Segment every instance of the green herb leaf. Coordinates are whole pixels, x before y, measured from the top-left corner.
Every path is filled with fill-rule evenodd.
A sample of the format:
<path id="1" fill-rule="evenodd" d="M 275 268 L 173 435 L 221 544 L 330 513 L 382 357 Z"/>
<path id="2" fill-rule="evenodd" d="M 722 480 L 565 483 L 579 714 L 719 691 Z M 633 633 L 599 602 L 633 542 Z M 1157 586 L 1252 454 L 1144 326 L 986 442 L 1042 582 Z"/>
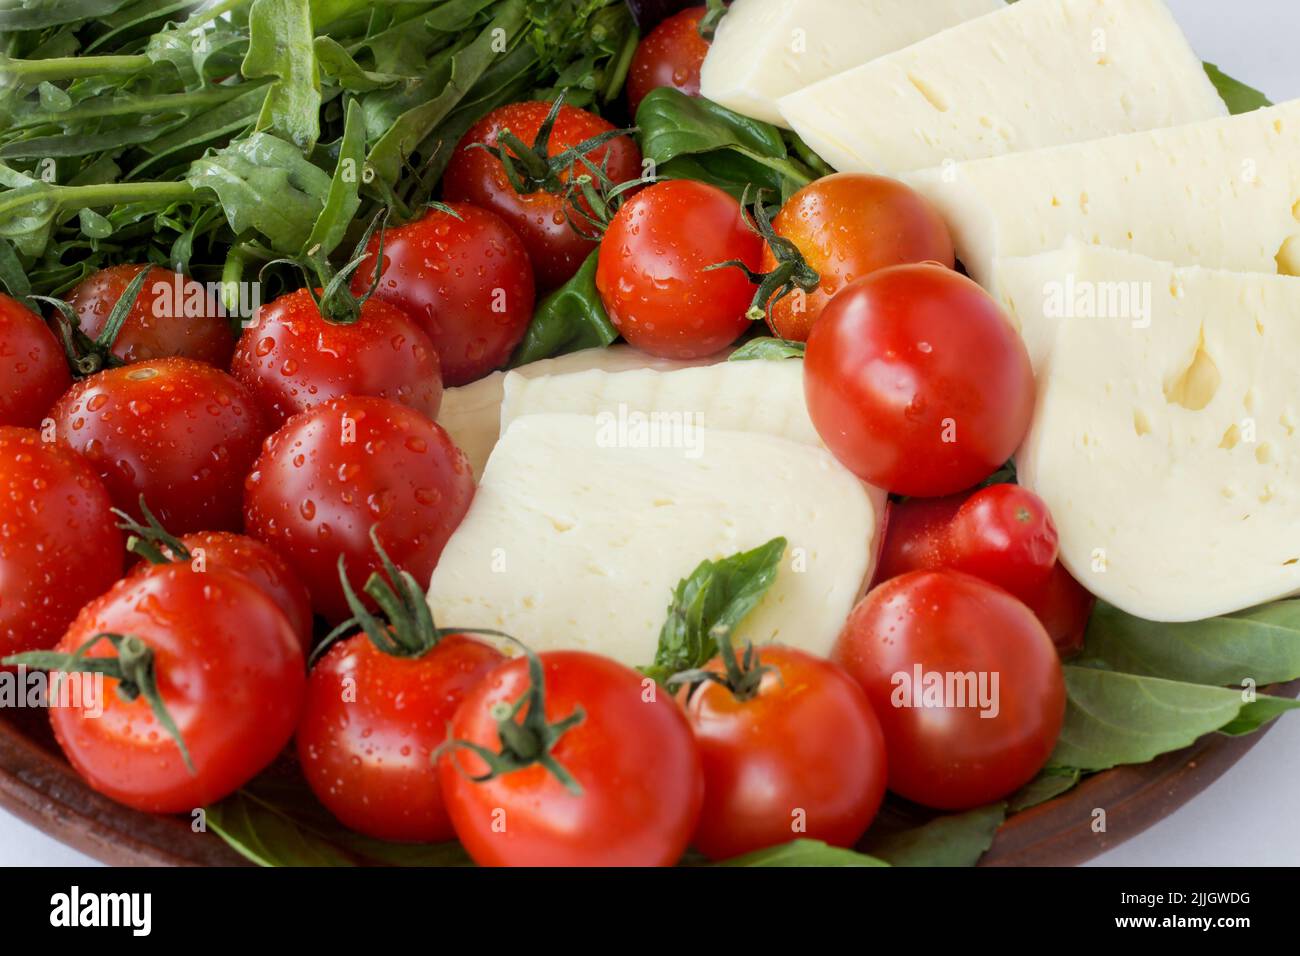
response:
<path id="1" fill-rule="evenodd" d="M 738 348 L 729 356 L 729 361 L 802 359 L 805 355 L 806 347 L 805 343 L 772 337 L 756 337 Z"/>
<path id="2" fill-rule="evenodd" d="M 574 276 L 563 285 L 546 296 L 538 305 L 523 339 L 509 362 L 512 368 L 550 357 L 590 348 L 608 346 L 618 338 L 618 332 L 610 322 L 595 284 L 598 251 L 593 251 Z"/>
<path id="3" fill-rule="evenodd" d="M 1300 707 L 1300 701 L 1259 695 L 1250 701 L 1244 691 L 1069 665 L 1064 668 L 1068 700 L 1064 726 L 1049 765 L 1084 770 L 1103 770 L 1121 764 L 1142 764 L 1161 754 L 1187 747 L 1205 734 L 1217 731 L 1234 734 L 1248 733 L 1284 711 Z"/>
<path id="4" fill-rule="evenodd" d="M 821 841 L 808 839 L 800 839 L 785 844 L 756 851 L 712 865 L 724 867 L 881 867 L 890 866 L 887 862 L 853 850 L 831 846 Z"/>
<path id="5" fill-rule="evenodd" d="M 1223 73 L 1216 65 L 1206 62 L 1204 68 L 1222 98 L 1227 105 L 1231 114 L 1241 114 L 1272 105 L 1271 101 L 1262 93 Z"/>
<path id="6" fill-rule="evenodd" d="M 887 835 L 873 841 L 869 832 L 864 848 L 874 856 L 895 867 L 973 867 L 992 843 L 996 832 L 1006 818 L 1007 803 L 999 802 L 965 812 L 941 816 L 921 826 Z"/>
<path id="7" fill-rule="evenodd" d="M 1082 772 L 1076 768 L 1059 768 L 1048 767 L 1008 799 L 1008 808 L 1010 812 L 1017 813 L 1043 803 L 1071 790 L 1082 779 Z"/>
<path id="8" fill-rule="evenodd" d="M 361 107 L 354 101 L 348 104 L 343 135 L 339 143 L 338 160 L 323 207 L 304 245 L 303 253 L 322 260 L 329 256 L 343 239 L 361 204 L 359 191 L 365 171 L 365 142 Z"/>
<path id="9" fill-rule="evenodd" d="M 254 0 L 249 17 L 249 44 L 241 69 L 247 79 L 275 77 L 257 123 L 257 130 L 269 131 L 297 146 L 304 153 L 309 153 L 320 134 L 321 83 L 314 47 L 314 38 L 309 0 Z"/>
<path id="10" fill-rule="evenodd" d="M 716 561 L 702 561 L 691 574 L 677 585 L 661 632 L 653 666 L 641 668 L 643 672 L 661 682 L 682 671 L 701 667 L 717 653 L 720 639 L 726 638 L 762 599 L 776 578 L 787 543 L 786 538 L 778 537 L 757 548 Z"/>

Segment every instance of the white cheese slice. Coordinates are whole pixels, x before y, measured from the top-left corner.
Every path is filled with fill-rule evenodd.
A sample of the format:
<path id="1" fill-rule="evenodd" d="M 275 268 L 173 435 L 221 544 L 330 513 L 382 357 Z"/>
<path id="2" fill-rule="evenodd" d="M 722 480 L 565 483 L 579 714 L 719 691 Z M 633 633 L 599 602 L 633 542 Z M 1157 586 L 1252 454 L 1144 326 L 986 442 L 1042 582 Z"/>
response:
<path id="1" fill-rule="evenodd" d="M 701 69 L 701 95 L 739 113 L 783 126 L 784 122 L 775 102 L 783 95 L 913 43 L 953 25 L 1000 9 L 1004 0 L 735 0 L 720 22 Z"/>
<path id="2" fill-rule="evenodd" d="M 1070 238 L 1122 249 L 1182 265 L 1290 274 L 1300 271 L 1300 100 L 1233 117 L 969 162 L 910 174 L 902 178 L 935 202 L 952 231 L 958 255 L 973 278 L 993 291 L 992 263 L 996 258 L 1026 256 L 1058 249 Z"/>
<path id="3" fill-rule="evenodd" d="M 444 550 L 429 586 L 429 606 L 441 626 L 490 628 L 508 632 L 538 650 L 573 648 L 597 651 L 631 666 L 652 663 L 673 588 L 704 559 L 719 559 L 785 535 L 789 542 L 776 582 L 738 631 L 739 640 L 776 641 L 826 655 L 853 605 L 863 593 L 873 567 L 877 515 L 863 486 L 825 450 L 767 435 L 704 428 L 696 441 L 678 447 L 647 447 L 649 442 L 621 441 L 617 432 L 594 416 L 539 414 L 516 419 L 502 436 L 489 461 L 468 514 Z"/>
<path id="4" fill-rule="evenodd" d="M 1055 331 L 1040 368 L 1038 401 L 1032 429 L 1017 458 L 1020 482 L 1043 497 L 1056 521 L 1063 563 L 1090 591 L 1131 614 L 1156 621 L 1195 620 L 1231 612 L 1296 593 L 1300 587 L 1300 387 L 1294 360 L 1300 352 L 1300 278 L 1179 267 L 1123 252 L 1084 246 L 1043 257 L 1035 271 L 1070 285 L 1078 297 L 1068 315 L 1040 320 Z M 1080 290 L 1103 284 L 1131 284 L 1131 301 L 1149 296 L 1150 312 L 1115 315 Z"/>
<path id="5" fill-rule="evenodd" d="M 523 378 L 595 369 L 614 371 L 642 368 L 669 370 L 723 361 L 729 352 L 698 360 L 676 360 L 657 358 L 624 344 L 617 344 L 606 348 L 588 349 L 528 364 L 508 373 L 498 371 L 468 385 L 450 388 L 444 392 L 437 420 L 469 459 L 475 479 L 479 478 L 499 435 L 500 413 L 506 374 Z"/>
<path id="6" fill-rule="evenodd" d="M 777 105 L 786 122 L 831 166 L 841 171 L 895 174 L 962 161 L 1188 123 L 1228 115 L 1226 107 L 1163 0 L 1023 0 L 989 15 L 960 24 L 905 48 L 787 95 Z"/>

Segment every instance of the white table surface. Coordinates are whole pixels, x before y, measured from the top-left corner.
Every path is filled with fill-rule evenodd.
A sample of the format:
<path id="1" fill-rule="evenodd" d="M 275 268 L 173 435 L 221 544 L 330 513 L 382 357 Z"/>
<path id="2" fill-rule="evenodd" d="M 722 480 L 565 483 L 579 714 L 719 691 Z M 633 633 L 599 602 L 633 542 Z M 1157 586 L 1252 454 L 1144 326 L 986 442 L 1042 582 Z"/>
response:
<path id="1" fill-rule="evenodd" d="M 1095 859 L 1094 865 L 1161 865 L 1184 866 L 1300 864 L 1300 823 L 1294 811 L 1300 784 L 1300 714 L 1282 718 L 1277 726 L 1230 772 L 1175 813 L 1141 835 Z M 1300 1 L 1282 0 L 1167 0 L 1198 53 L 1239 79 L 1267 93 L 1275 102 L 1300 97 L 1300 60 L 1295 53 L 1300 32 Z M 0 810 L 0 865 L 88 865 L 92 861 Z"/>

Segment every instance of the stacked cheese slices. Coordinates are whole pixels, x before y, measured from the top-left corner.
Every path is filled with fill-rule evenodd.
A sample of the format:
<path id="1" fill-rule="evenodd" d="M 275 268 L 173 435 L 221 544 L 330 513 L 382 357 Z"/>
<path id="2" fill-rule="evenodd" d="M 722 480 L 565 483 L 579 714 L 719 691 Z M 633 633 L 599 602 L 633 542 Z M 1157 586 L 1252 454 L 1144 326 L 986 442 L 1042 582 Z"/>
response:
<path id="1" fill-rule="evenodd" d="M 967 272 L 1003 301 L 1026 341 L 1040 384 L 1034 425 L 1017 459 L 1021 482 L 1044 498 L 1057 522 L 1064 563 L 1091 591 L 1132 614 L 1155 620 L 1192 620 L 1241 609 L 1300 591 L 1300 380 L 1292 367 L 1300 350 L 1300 128 L 1300 101 L 1230 117 L 1162 0 L 1024 0 L 972 19 L 957 3 L 913 4 L 932 11 L 931 35 L 826 75 L 816 57 L 802 74 L 773 53 L 774 73 L 759 83 L 734 64 L 729 32 L 721 30 L 706 67 L 723 99 L 745 112 L 745 96 L 768 97 L 750 115 L 780 117 L 838 170 L 898 176 L 929 198 L 945 216 Z M 818 0 L 742 1 L 748 18 L 780 8 L 783 27 L 802 22 L 811 37 L 837 16 Z M 767 40 L 775 48 L 790 39 L 774 32 Z"/>
<path id="2" fill-rule="evenodd" d="M 859 482 L 821 446 L 804 406 L 801 362 L 721 362 L 699 367 L 647 362 L 630 349 L 582 352 L 538 369 L 536 364 L 479 387 L 472 400 L 454 395 L 452 404 L 477 410 L 451 423 L 462 445 L 490 449 L 471 510 L 446 547 L 430 583 L 429 598 L 435 619 L 449 626 L 486 628 L 508 632 L 537 649 L 592 648 L 632 666 L 652 663 L 674 586 L 704 560 L 716 560 L 785 536 L 789 545 L 772 589 L 738 631 L 739 640 L 775 641 L 825 654 L 868 583 L 874 564 L 886 495 Z"/>

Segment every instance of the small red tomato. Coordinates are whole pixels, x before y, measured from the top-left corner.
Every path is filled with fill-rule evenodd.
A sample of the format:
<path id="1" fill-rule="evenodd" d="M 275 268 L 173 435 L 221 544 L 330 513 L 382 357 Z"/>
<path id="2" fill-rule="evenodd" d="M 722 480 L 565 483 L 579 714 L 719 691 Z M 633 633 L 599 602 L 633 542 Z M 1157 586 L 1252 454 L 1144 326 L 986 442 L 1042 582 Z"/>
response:
<path id="1" fill-rule="evenodd" d="M 313 634 L 313 622 L 310 597 L 305 586 L 280 556 L 264 543 L 248 536 L 229 532 L 192 532 L 178 538 L 185 550 L 178 556 L 170 546 L 160 544 L 159 551 L 166 560 L 188 565 L 199 573 L 213 568 L 238 575 L 248 580 L 265 593 L 285 615 L 302 646 L 305 655 L 311 649 Z M 145 575 L 154 565 L 146 561 L 138 564 L 131 572 L 132 576 Z"/>
<path id="2" fill-rule="evenodd" d="M 445 842 L 456 838 L 443 801 L 432 754 L 445 741 L 449 722 L 468 691 L 504 659 L 492 646 L 464 635 L 447 635 L 419 656 L 396 656 L 379 649 L 365 634 L 356 634 L 332 647 L 311 670 L 303 716 L 297 732 L 297 748 L 306 780 L 322 803 L 347 827 L 379 839 L 413 842 Z"/>
<path id="3" fill-rule="evenodd" d="M 896 577 L 870 592 L 852 612 L 831 654 L 859 683 L 880 721 L 886 742 L 890 791 L 922 805 L 945 810 L 969 809 L 1006 796 L 1030 780 L 1049 759 L 1065 716 L 1065 688 L 1060 662 L 1049 636 L 1028 608 L 1004 590 L 956 571 L 921 572 Z"/>
<path id="4" fill-rule="evenodd" d="M 1027 602 L 1047 631 L 1063 660 L 1078 654 L 1083 648 L 1089 623 L 1096 600 L 1058 561 L 1037 595 Z"/>
<path id="5" fill-rule="evenodd" d="M 94 789 L 128 806 L 152 813 L 189 813 L 229 795 L 267 766 L 290 741 L 301 706 L 306 672 L 301 647 L 286 618 L 266 594 L 243 577 L 214 569 L 199 574 L 182 565 L 162 565 L 123 580 L 83 610 L 56 649 L 70 655 L 100 634 L 128 637 L 137 675 L 151 669 L 163 705 L 174 722 L 194 766 L 191 772 L 179 747 L 151 710 L 146 694 L 129 701 L 116 691 L 122 680 L 106 678 L 102 695 L 49 709 L 55 735 L 70 763 Z M 86 658 L 125 658 L 108 640 L 99 640 L 86 651 Z"/>
<path id="6" fill-rule="evenodd" d="M 1034 381 L 1026 348 L 996 302 L 973 281 L 939 265 L 918 264 L 883 269 L 842 289 L 826 307 L 808 339 L 805 363 L 805 392 L 810 416 L 822 440 L 845 466 L 865 481 L 899 494 L 931 497 L 951 494 L 977 484 L 1003 465 L 1020 444 L 1028 428 L 1034 401 Z"/>
<path id="7" fill-rule="evenodd" d="M 51 410 L 60 442 L 82 453 L 105 481 L 117 507 L 139 519 L 138 501 L 142 495 L 164 526 L 179 534 L 203 529 L 232 530 L 240 527 L 240 490 L 243 478 L 256 457 L 265 429 L 251 394 L 231 376 L 204 363 L 185 358 L 165 358 L 104 370 L 74 385 Z"/>
<path id="8" fill-rule="evenodd" d="M 382 570 L 368 533 L 377 524 L 379 538 L 397 566 L 426 584 L 445 544 L 467 511 L 475 488 L 468 461 L 442 428 L 411 408 L 381 398 L 352 396 L 330 400 L 295 416 L 269 438 L 245 482 L 244 511 L 247 532 L 268 544 L 287 560 L 310 590 L 315 610 L 334 625 L 350 617 L 338 575 L 338 557 L 346 557 L 351 584 L 359 592 L 372 571 Z"/>
<path id="9" fill-rule="evenodd" d="M 113 522 L 109 492 L 89 464 L 71 450 L 42 440 L 37 431 L 0 426 L 0 656 L 53 647 L 84 604 L 106 590 L 122 575 L 124 557 L 123 538 Z"/>
<path id="10" fill-rule="evenodd" d="M 936 262 L 950 269 L 955 266 L 954 247 L 944 219 L 925 198 L 898 180 L 866 174 L 842 173 L 819 179 L 792 195 L 771 223 L 777 234 L 793 242 L 820 280 L 812 293 L 787 295 L 773 304 L 770 318 L 777 336 L 804 342 L 831 298 L 845 286 L 883 268 L 906 263 Z M 762 270 L 767 272 L 777 267 L 777 260 L 771 248 L 765 246 Z"/>
<path id="11" fill-rule="evenodd" d="M 148 277 L 109 350 L 125 363 L 177 356 L 190 358 L 223 368 L 228 364 L 235 345 L 235 335 L 217 299 L 198 281 L 156 266 L 150 266 Z M 112 310 L 144 265 L 113 265 L 95 272 L 72 290 L 68 300 L 78 315 L 81 331 L 94 340 L 100 335 Z"/>
<path id="12" fill-rule="evenodd" d="M 842 669 L 831 662 L 791 648 L 774 645 L 757 650 L 758 664 L 767 668 L 757 687 L 738 697 L 727 685 L 703 682 L 690 697 L 686 712 L 701 751 L 706 795 L 692 846 L 719 861 L 802 837 L 844 847 L 854 846 L 872 821 L 883 799 L 886 783 L 885 741 L 878 721 L 861 689 Z M 705 668 L 719 674 L 727 671 L 721 659 L 715 659 Z"/>
<path id="13" fill-rule="evenodd" d="M 501 665 L 470 691 L 457 711 L 448 737 L 503 754 L 508 763 L 519 766 L 481 781 L 470 779 L 490 771 L 484 759 L 464 746 L 444 750 L 437 762 L 444 798 L 459 839 L 478 865 L 496 866 L 670 866 L 685 852 L 699 814 L 703 792 L 700 757 L 682 710 L 665 694 L 655 694 L 642 675 L 610 659 L 577 650 L 538 654 L 536 660 L 520 657 Z M 526 695 L 534 695 L 518 716 L 502 713 Z M 559 733 L 547 748 L 537 749 L 547 735 Z M 504 741 L 501 733 L 506 724 L 515 724 Z"/>
<path id="14" fill-rule="evenodd" d="M 617 213 L 600 246 L 596 284 L 611 321 L 627 341 L 640 350 L 663 358 L 690 359 L 710 356 L 731 344 L 752 325 L 747 313 L 757 288 L 739 268 L 708 268 L 735 259 L 756 272 L 761 262 L 763 240 L 746 225 L 739 202 L 720 189 L 700 182 L 675 180 L 657 183 L 633 196 Z"/>
<path id="15" fill-rule="evenodd" d="M 471 382 L 504 364 L 525 333 L 532 317 L 535 295 L 533 273 L 525 247 L 505 221 L 492 212 L 463 203 L 447 203 L 450 212 L 434 208 L 407 225 L 384 230 L 381 275 L 373 296 L 401 308 L 426 331 L 438 355 L 444 384 L 456 386 Z M 368 256 L 353 276 L 352 290 L 360 295 L 371 287 L 380 238 L 376 235 L 367 247 Z"/>
<path id="16" fill-rule="evenodd" d="M 949 545 L 953 558 L 950 566 L 1002 587 L 1025 602 L 1042 592 L 1057 559 L 1059 541 L 1057 531 L 1045 502 L 1033 492 L 1014 484 L 994 484 L 971 494 L 953 516 L 949 529 Z"/>
<path id="17" fill-rule="evenodd" d="M 63 349 L 55 335 L 38 315 L 8 296 L 0 294 L 0 426 L 38 427 L 55 401 L 71 384 L 71 376 Z"/>
<path id="18" fill-rule="evenodd" d="M 692 97 L 700 94 L 700 70 L 710 45 L 700 34 L 698 25 L 708 10 L 704 5 L 685 9 L 665 19 L 640 41 L 633 57 L 626 82 L 629 113 L 635 116 L 640 103 L 655 88 L 670 87 Z"/>
<path id="19" fill-rule="evenodd" d="M 358 322 L 343 325 L 325 320 L 307 289 L 301 289 L 283 296 L 259 309 L 254 324 L 241 334 L 230 372 L 253 392 L 268 424 L 278 428 L 290 416 L 330 398 L 353 394 L 387 398 L 409 406 L 431 418 L 436 418 L 443 390 L 437 354 L 428 336 L 404 311 L 377 298 L 369 298 L 362 305 Z"/>
<path id="20" fill-rule="evenodd" d="M 873 579 L 873 586 L 906 573 L 918 570 L 936 570 L 950 566 L 951 558 L 949 531 L 953 517 L 966 499 L 966 495 L 959 494 L 937 498 L 909 498 L 891 503 L 880 557 Z"/>
<path id="21" fill-rule="evenodd" d="M 548 103 L 532 101 L 510 104 L 496 109 L 472 126 L 460 141 L 443 177 L 443 194 L 448 202 L 465 202 L 490 210 L 502 218 L 524 243 L 539 287 L 545 291 L 560 285 L 573 276 L 597 244 L 574 229 L 569 220 L 584 222 L 564 195 L 570 176 L 567 170 L 556 175 L 553 182 L 521 195 L 511 183 L 499 158 L 480 146 L 497 147 L 502 133 L 508 131 L 526 146 L 535 147 L 540 129 L 552 108 Z M 546 155 L 553 157 L 616 128 L 607 121 L 584 110 L 566 105 L 561 107 L 546 145 Z M 619 136 L 585 155 L 597 168 L 604 166 L 609 177 L 617 184 L 641 176 L 641 154 L 631 136 Z M 580 175 L 586 169 L 578 165 Z"/>

